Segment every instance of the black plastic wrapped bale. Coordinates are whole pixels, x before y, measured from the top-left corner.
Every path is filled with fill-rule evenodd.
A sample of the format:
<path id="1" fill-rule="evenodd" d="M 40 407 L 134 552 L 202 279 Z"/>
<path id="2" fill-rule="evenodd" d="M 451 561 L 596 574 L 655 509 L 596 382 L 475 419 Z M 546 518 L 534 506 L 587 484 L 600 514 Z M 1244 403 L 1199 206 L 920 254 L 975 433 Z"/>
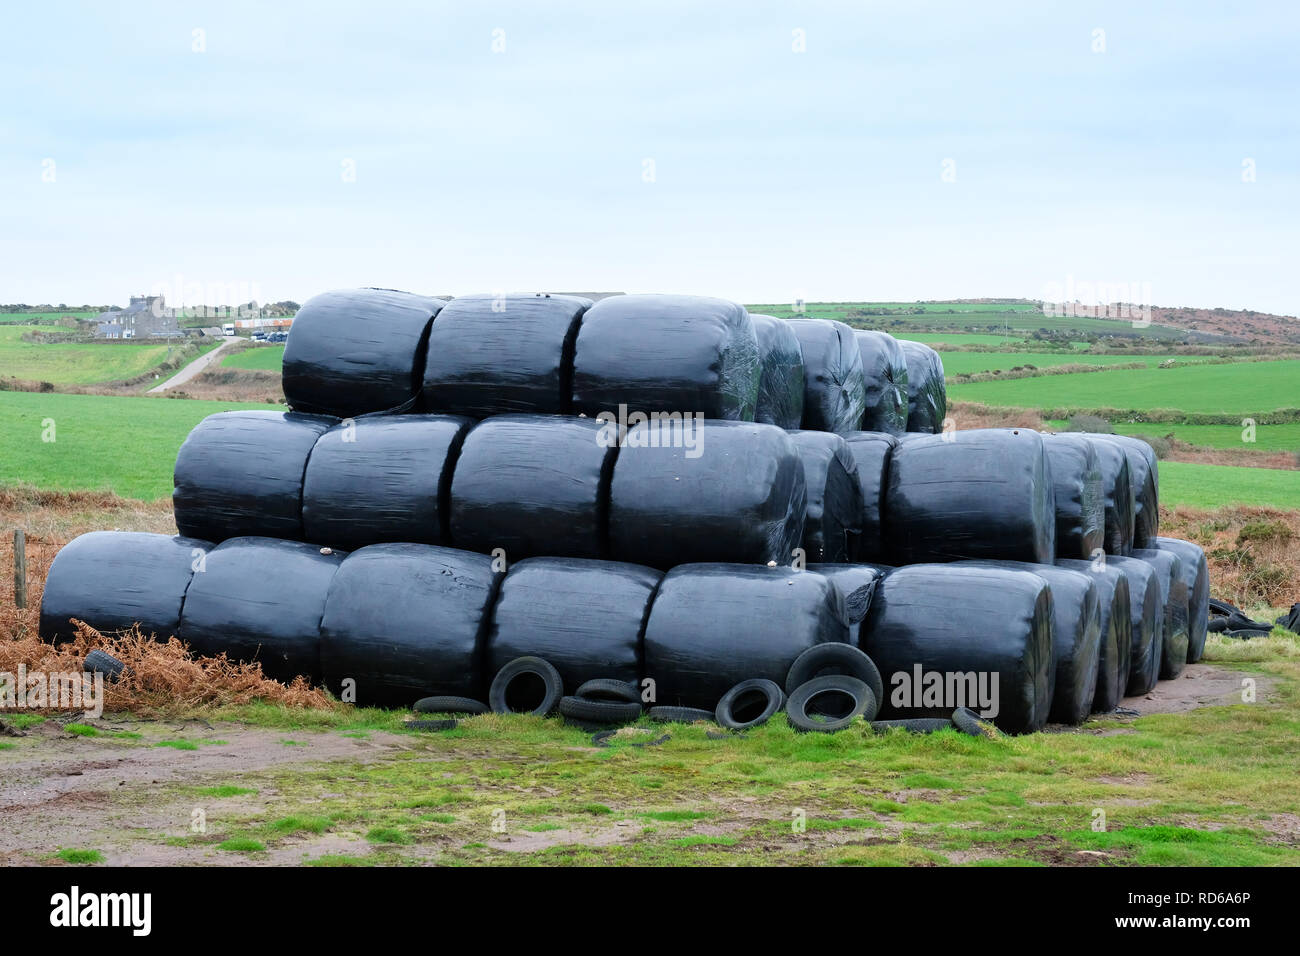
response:
<path id="1" fill-rule="evenodd" d="M 337 425 L 322 435 L 311 453 L 304 478 L 302 504 L 303 537 L 309 541 L 350 550 L 377 543 L 397 541 L 435 544 L 447 542 L 451 478 L 461 444 L 473 420 L 467 418 L 438 415 L 373 416 Z"/>
<path id="2" fill-rule="evenodd" d="M 185 593 L 190 584 L 194 566 L 213 545 L 208 541 L 188 537 L 132 532 L 99 531 L 80 535 L 62 548 L 51 563 L 44 586 L 40 609 L 39 632 L 41 640 L 57 643 L 71 639 L 76 632 L 69 620 L 75 618 L 102 632 L 125 630 L 138 623 L 143 634 L 153 634 L 164 641 L 176 633 Z"/>
<path id="3" fill-rule="evenodd" d="M 1102 637 L 1099 592 L 1094 580 L 1088 575 L 1075 570 L 1051 565 L 1010 562 L 977 562 L 982 565 L 1031 572 L 1044 579 L 1051 587 L 1053 611 L 1052 648 L 1054 673 L 1049 721 L 1073 725 L 1081 724 L 1091 712 L 1098 681 Z M 1106 648 L 1107 656 L 1114 657 L 1116 648 Z"/>
<path id="4" fill-rule="evenodd" d="M 1159 678 L 1164 637 L 1165 605 L 1157 569 L 1147 562 L 1133 557 L 1107 556 L 1107 566 L 1117 568 L 1128 577 L 1130 592 L 1131 635 L 1131 653 L 1125 696 L 1143 696 L 1154 688 Z"/>
<path id="5" fill-rule="evenodd" d="M 1105 503 L 1102 487 L 1102 476 L 1098 463 L 1095 443 L 1077 434 L 1043 434 L 1043 444 L 1050 464 L 1056 520 L 1056 545 L 1058 557 L 1080 559 L 1094 557 L 1094 551 L 1103 548 L 1106 528 Z"/>
<path id="6" fill-rule="evenodd" d="M 192 430 L 178 452 L 174 474 L 173 507 L 177 526 L 182 534 L 218 542 L 236 536 L 263 536 L 297 540 L 303 539 L 301 512 L 304 473 L 315 443 L 337 420 L 323 416 L 253 410 L 219 413 L 207 417 Z"/>
<path id="7" fill-rule="evenodd" d="M 907 362 L 907 389 L 908 401 L 907 432 L 940 434 L 947 412 L 947 401 L 944 369 L 941 357 L 937 351 L 924 344 L 907 340 L 898 340 Z"/>
<path id="8" fill-rule="evenodd" d="M 898 441 L 893 436 L 882 432 L 857 431 L 848 433 L 843 437 L 854 460 L 861 499 L 861 531 L 850 539 L 853 547 L 852 561 L 875 562 L 883 559 L 888 554 L 883 539 L 883 519 L 882 514 L 891 458 Z"/>
<path id="9" fill-rule="evenodd" d="M 802 456 L 788 432 L 767 424 L 716 421 L 677 423 L 660 420 L 635 426 L 628 431 L 613 468 L 609 499 L 609 538 L 612 558 L 667 570 L 686 562 L 731 562 L 788 565 L 803 536 L 807 491 Z"/>
<path id="10" fill-rule="evenodd" d="M 801 430 L 789 432 L 803 460 L 807 497 L 802 545 L 808 561 L 834 563 L 849 561 L 851 553 L 858 551 L 856 539 L 862 530 L 862 491 L 856 471 L 856 460 L 842 437 L 833 433 Z"/>
<path id="11" fill-rule="evenodd" d="M 392 290 L 365 288 L 326 292 L 309 299 L 298 311 L 285 347 L 281 382 L 287 402 L 296 411 L 347 417 L 404 407 L 416 400 L 422 385 L 426 347 L 431 323 L 445 304 L 443 300 Z"/>
<path id="12" fill-rule="evenodd" d="M 866 406 L 866 386 L 860 352 L 853 329 L 843 323 L 821 319 L 792 319 L 787 322 L 799 340 L 804 368 L 804 403 L 802 425 L 803 429 L 839 433 L 861 430 Z"/>
<path id="13" fill-rule="evenodd" d="M 1155 567 L 1160 585 L 1164 614 L 1163 637 L 1159 678 L 1165 680 L 1177 677 L 1185 668 L 1188 657 L 1189 635 L 1189 589 L 1184 574 L 1180 557 L 1171 551 L 1135 547 L 1133 557 L 1147 562 Z"/>
<path id="14" fill-rule="evenodd" d="M 758 395 L 754 421 L 794 430 L 801 426 L 804 400 L 804 368 L 801 348 L 797 337 L 787 322 L 770 316 L 751 314 L 758 343 L 761 366 Z"/>
<path id="15" fill-rule="evenodd" d="M 859 644 L 859 629 L 868 612 L 877 586 L 885 572 L 879 567 L 867 564 L 809 564 L 806 570 L 823 575 L 833 584 L 844 603 L 846 615 L 849 625 L 849 643 Z"/>
<path id="16" fill-rule="evenodd" d="M 1051 704 L 1053 674 L 1052 623 L 1053 599 L 1049 584 L 1033 572 L 970 564 L 921 564 L 893 569 L 878 583 L 868 616 L 861 626 L 859 646 L 877 664 L 887 688 L 878 719 L 950 716 L 957 705 L 967 706 L 991 718 L 1000 729 L 1013 733 L 1033 732 L 1045 725 Z"/>
<path id="17" fill-rule="evenodd" d="M 681 295 L 623 295 L 604 298 L 586 312 L 579 329 L 574 360 L 572 411 L 593 416 L 602 411 L 618 413 L 622 405 L 630 412 L 700 413 L 710 419 L 754 421 L 761 366 L 753 323 L 743 306 L 722 299 Z"/>
<path id="18" fill-rule="evenodd" d="M 1028 429 L 982 429 L 916 437 L 900 443 L 893 451 L 884 511 L 885 539 L 894 565 L 969 558 L 1005 559 L 1049 564 L 1054 560 L 1056 523 L 1051 474 L 1039 433 Z"/>
<path id="19" fill-rule="evenodd" d="M 450 534 L 455 547 L 487 553 L 502 547 L 508 561 L 539 555 L 603 558 L 606 477 L 617 452 L 617 429 L 586 418 L 519 414 L 498 416 L 482 421 L 465 437 L 452 479 L 450 499 Z"/>
<path id="20" fill-rule="evenodd" d="M 481 418 L 504 413 L 565 414 L 571 407 L 573 351 L 582 317 L 592 304 L 590 299 L 565 295 L 509 295 L 476 294 L 455 298 L 439 312 L 429 334 L 422 401 L 426 409 Z"/>
<path id="21" fill-rule="evenodd" d="M 1134 503 L 1133 511 L 1134 521 L 1133 548 L 1151 548 L 1158 534 L 1158 463 L 1154 450 L 1147 442 L 1129 436 L 1117 435 L 1100 435 L 1100 439 L 1118 444 L 1126 452 Z"/>
<path id="22" fill-rule="evenodd" d="M 321 656 L 325 685 L 338 696 L 349 687 L 355 690 L 355 703 L 362 706 L 406 707 L 426 696 L 460 696 L 483 700 L 492 676 L 485 670 L 485 634 L 500 575 L 493 573 L 491 557 L 438 546 L 403 543 L 372 545 L 350 554 L 336 574 L 327 599 L 321 627 Z"/>
<path id="23" fill-rule="evenodd" d="M 287 682 L 300 675 L 314 681 L 320 678 L 320 625 L 329 586 L 345 555 L 341 552 L 303 543 L 260 537 L 240 537 L 222 543 L 209 552 L 192 579 L 184 604 L 177 633 L 194 654 L 205 656 L 225 655 L 233 661 L 259 662 L 266 677 Z"/>
<path id="24" fill-rule="evenodd" d="M 801 652 L 818 643 L 848 640 L 847 612 L 836 588 L 825 576 L 790 569 L 718 564 L 686 564 L 673 569 L 663 579 L 651 607 L 644 640 L 645 676 L 655 681 L 657 703 L 713 709 L 728 689 L 743 680 L 762 677 L 783 685 L 791 665 Z"/>
<path id="25" fill-rule="evenodd" d="M 1115 709 L 1125 694 L 1131 658 L 1132 640 L 1132 611 L 1128 578 L 1124 572 L 1106 562 L 1077 559 L 1058 559 L 1058 566 L 1088 575 L 1098 589 L 1101 640 L 1096 689 L 1092 706 L 1092 713 L 1107 713 Z"/>
<path id="26" fill-rule="evenodd" d="M 885 332 L 858 329 L 853 331 L 859 347 L 865 381 L 865 406 L 861 429 L 898 435 L 907 432 L 909 408 L 908 389 L 909 385 L 907 359 L 898 340 Z"/>
<path id="27" fill-rule="evenodd" d="M 488 672 L 494 674 L 517 657 L 534 656 L 548 660 L 562 676 L 566 695 L 591 679 L 607 678 L 636 683 L 642 674 L 641 642 L 649 605 L 663 573 L 639 565 L 597 560 L 546 557 L 526 559 L 509 567 L 494 608 L 487 643 Z"/>
<path id="28" fill-rule="evenodd" d="M 1124 448 L 1097 435 L 1077 433 L 1067 433 L 1091 444 L 1095 453 L 1100 475 L 1104 514 L 1104 526 L 1102 546 L 1109 555 L 1129 556 L 1133 548 L 1134 522 L 1134 498 L 1127 453 Z"/>
<path id="29" fill-rule="evenodd" d="M 1154 546 L 1159 550 L 1169 551 L 1179 556 L 1184 581 L 1188 589 L 1189 610 L 1187 663 L 1197 663 L 1202 657 L 1208 630 L 1209 608 L 1209 586 L 1207 561 L 1202 547 L 1188 541 L 1165 537 L 1156 537 Z"/>

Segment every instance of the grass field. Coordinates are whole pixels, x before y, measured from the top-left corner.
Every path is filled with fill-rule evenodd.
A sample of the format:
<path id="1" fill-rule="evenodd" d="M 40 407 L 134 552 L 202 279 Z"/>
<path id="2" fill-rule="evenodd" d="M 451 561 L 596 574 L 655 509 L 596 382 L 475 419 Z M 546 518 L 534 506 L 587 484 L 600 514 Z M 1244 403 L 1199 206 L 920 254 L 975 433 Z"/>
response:
<path id="1" fill-rule="evenodd" d="M 284 345 L 262 345 L 248 348 L 232 354 L 225 357 L 221 363 L 222 367 L 239 369 L 281 371 L 284 349 Z"/>
<path id="2" fill-rule="evenodd" d="M 0 484 L 26 482 L 41 488 L 67 490 L 111 490 L 124 497 L 151 500 L 169 495 L 172 487 L 171 476 L 176 454 L 189 431 L 208 414 L 239 408 L 276 408 L 269 405 L 157 398 L 114 397 L 22 392 L 0 392 Z M 43 441 L 48 419 L 53 421 L 53 441 Z"/>
<path id="3" fill-rule="evenodd" d="M 79 319 L 87 319 L 96 317 L 99 313 L 92 311 L 91 312 L 72 310 L 60 312 L 24 313 L 0 313 L 0 324 L 28 324 L 40 321 L 56 321 L 65 317 L 70 316 Z"/>
<path id="4" fill-rule="evenodd" d="M 118 344 L 89 344 L 71 343 L 41 344 L 22 341 L 21 335 L 34 331 L 49 331 L 48 327 L 9 325 L 0 327 L 0 374 L 22 380 L 50 382 L 57 385 L 84 385 L 124 380 L 145 374 L 167 360 L 181 346 L 162 343 Z"/>
<path id="5" fill-rule="evenodd" d="M 1026 365 L 1045 368 L 1069 364 L 1095 365 L 1099 366 L 1140 363 L 1153 368 L 1169 358 L 1195 363 L 1206 361 L 1197 357 L 1183 357 L 1167 355 L 1125 355 L 1081 353 L 1077 351 L 1070 352 L 1028 353 L 945 352 L 942 356 L 945 374 L 949 376 L 995 370 L 1004 370 Z"/>
<path id="6" fill-rule="evenodd" d="M 1255 416 L 1282 408 L 1300 408 L 1300 360 L 1196 366 L 1166 369 L 1121 370 L 954 385 L 949 387 L 949 399 L 994 405 L 1042 409 L 1074 409 L 1107 408 L 1142 410 L 1157 408 L 1187 412 Z"/>
<path id="7" fill-rule="evenodd" d="M 1162 461 L 1159 466 L 1160 504 L 1170 506 L 1183 505 L 1197 508 L 1212 509 L 1228 505 L 1268 506 L 1286 510 L 1300 509 L 1300 471 L 1200 464 L 1184 462 Z"/>

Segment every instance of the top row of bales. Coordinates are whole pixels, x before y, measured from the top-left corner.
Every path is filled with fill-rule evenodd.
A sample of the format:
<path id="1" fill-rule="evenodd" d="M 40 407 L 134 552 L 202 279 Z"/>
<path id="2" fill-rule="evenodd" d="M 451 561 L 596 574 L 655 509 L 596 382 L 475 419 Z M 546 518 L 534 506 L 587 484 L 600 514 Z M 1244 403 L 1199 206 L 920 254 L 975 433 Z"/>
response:
<path id="1" fill-rule="evenodd" d="M 722 299 L 682 295 L 624 295 L 593 301 L 571 295 L 469 295 L 449 301 L 390 290 L 359 289 L 327 292 L 310 299 L 298 313 L 285 352 L 282 385 L 293 410 L 346 418 L 384 411 L 444 412 L 479 418 L 510 413 L 598 415 L 681 414 L 839 433 L 867 430 L 894 434 L 941 431 L 946 409 L 942 361 L 926 346 L 824 319 L 781 319 L 748 313 L 743 306 Z"/>

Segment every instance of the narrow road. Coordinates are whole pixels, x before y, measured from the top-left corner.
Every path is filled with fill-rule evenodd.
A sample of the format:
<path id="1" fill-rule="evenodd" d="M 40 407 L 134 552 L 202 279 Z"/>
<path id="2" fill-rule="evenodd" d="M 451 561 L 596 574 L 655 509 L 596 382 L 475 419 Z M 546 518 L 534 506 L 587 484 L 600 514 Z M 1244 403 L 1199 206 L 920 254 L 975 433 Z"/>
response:
<path id="1" fill-rule="evenodd" d="M 173 377 L 150 389 L 146 393 L 153 393 L 162 392 L 183 384 L 207 369 L 210 364 L 219 357 L 231 340 L 226 338 L 216 348 L 193 361 L 177 372 Z"/>

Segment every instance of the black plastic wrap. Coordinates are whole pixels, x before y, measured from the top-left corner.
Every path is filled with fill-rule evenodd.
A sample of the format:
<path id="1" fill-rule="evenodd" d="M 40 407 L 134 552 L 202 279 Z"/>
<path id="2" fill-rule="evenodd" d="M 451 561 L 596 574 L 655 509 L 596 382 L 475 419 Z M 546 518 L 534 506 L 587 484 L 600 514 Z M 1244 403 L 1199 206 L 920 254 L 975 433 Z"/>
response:
<path id="1" fill-rule="evenodd" d="M 609 537 L 612 558 L 667 570 L 689 561 L 790 564 L 793 550 L 802 542 L 807 492 L 803 461 L 793 439 L 783 429 L 767 424 L 711 421 L 689 425 L 659 421 L 630 428 L 617 457 L 610 486 Z M 683 434 L 697 444 L 695 449 L 684 447 Z"/>
<path id="2" fill-rule="evenodd" d="M 578 687 L 589 680 L 607 678 L 636 683 L 642 674 L 641 639 L 651 599 L 663 575 L 655 570 L 634 564 L 567 558 L 529 558 L 509 567 L 494 608 L 487 643 L 488 672 L 494 674 L 518 656 L 538 656 L 550 662 L 562 676 L 566 695 L 575 693 Z"/>
<path id="3" fill-rule="evenodd" d="M 756 422 L 771 424 L 788 429 L 796 429 L 801 426 L 804 400 L 804 369 L 801 349 L 798 338 L 787 322 L 770 316 L 751 314 L 758 343 L 761 366 L 757 403 L 754 418 Z"/>
<path id="4" fill-rule="evenodd" d="M 1043 442 L 1051 470 L 1056 521 L 1056 548 L 1058 557 L 1080 559 L 1091 558 L 1095 550 L 1103 548 L 1106 530 L 1106 505 L 1095 442 L 1077 434 L 1043 434 Z"/>
<path id="5" fill-rule="evenodd" d="M 177 527 L 182 534 L 218 542 L 235 536 L 262 536 L 301 540 L 303 536 L 301 513 L 304 471 L 316 442 L 337 421 L 330 417 L 271 411 L 250 410 L 219 413 L 207 417 L 193 429 L 180 448 L 174 470 L 173 505 Z"/>
<path id="6" fill-rule="evenodd" d="M 345 555 L 340 550 L 325 554 L 317 545 L 260 537 L 241 537 L 225 541 L 210 552 L 195 573 L 184 602 L 177 634 L 197 656 L 225 655 L 233 661 L 259 662 L 266 677 L 287 682 L 299 674 L 314 681 L 320 679 L 320 625 L 329 586 Z"/>
<path id="7" fill-rule="evenodd" d="M 856 470 L 856 461 L 842 437 L 832 433 L 800 430 L 790 433 L 803 460 L 807 497 L 802 545 L 808 561 L 834 563 L 849 561 L 851 551 L 857 551 L 856 539 L 862 528 L 862 492 Z"/>
<path id="8" fill-rule="evenodd" d="M 1117 435 L 1098 435 L 1099 439 L 1115 443 L 1124 449 L 1127 458 L 1134 503 L 1133 510 L 1134 520 L 1133 549 L 1151 548 L 1158 534 L 1159 513 L 1158 508 L 1158 463 L 1154 450 L 1147 442 L 1127 436 Z"/>
<path id="9" fill-rule="evenodd" d="M 884 513 L 885 539 L 893 565 L 971 558 L 1005 559 L 1049 564 L 1055 559 L 1056 527 L 1051 472 L 1039 433 L 1028 429 L 979 429 L 954 432 L 946 435 L 919 436 L 901 443 L 893 450 Z"/>
<path id="10" fill-rule="evenodd" d="M 433 319 L 446 302 L 442 300 L 393 290 L 363 288 L 327 292 L 309 299 L 296 314 L 285 348 L 281 381 L 287 402 L 296 411 L 349 417 L 401 407 L 417 398 L 422 384 L 426 342 Z"/>
<path id="11" fill-rule="evenodd" d="M 97 531 L 81 535 L 64 546 L 53 559 L 46 577 L 40 609 L 39 638 L 50 643 L 70 640 L 76 633 L 69 620 L 74 617 L 103 632 L 125 630 L 138 623 L 145 634 L 153 634 L 164 641 L 176 633 L 183 601 L 196 563 L 213 545 L 208 541 L 188 537 L 132 532 Z"/>
<path id="12" fill-rule="evenodd" d="M 479 418 L 506 413 L 567 414 L 571 406 L 573 349 L 582 317 L 592 304 L 590 299 L 564 295 L 512 295 L 474 294 L 453 299 L 438 314 L 429 334 L 423 377 L 423 408 Z"/>
<path id="13" fill-rule="evenodd" d="M 861 531 L 850 539 L 853 549 L 852 560 L 872 563 L 884 559 L 888 553 L 883 538 L 883 509 L 890 463 L 897 440 L 887 433 L 858 431 L 847 433 L 843 437 L 854 460 L 862 502 Z"/>
<path id="14" fill-rule="evenodd" d="M 1129 581 L 1131 633 L 1130 657 L 1124 696 L 1143 696 L 1154 688 L 1159 678 L 1163 643 L 1165 608 L 1157 569 L 1147 562 L 1132 557 L 1108 556 L 1106 562 L 1108 567 L 1119 569 Z"/>
<path id="15" fill-rule="evenodd" d="M 1104 529 L 1102 546 L 1108 555 L 1129 556 L 1133 547 L 1134 525 L 1134 498 L 1127 453 L 1124 448 L 1095 434 L 1066 433 L 1090 443 L 1095 453 L 1100 474 L 1104 513 Z"/>
<path id="16" fill-rule="evenodd" d="M 908 393 L 909 384 L 907 360 L 899 341 L 889 334 L 881 331 L 856 329 L 854 334 L 859 346 L 865 381 L 865 406 L 861 429 L 898 435 L 908 431 L 909 400 Z"/>
<path id="17" fill-rule="evenodd" d="M 1171 551 L 1148 548 L 1134 548 L 1133 557 L 1147 562 L 1156 569 L 1160 585 L 1164 614 L 1163 637 L 1159 679 L 1171 679 L 1178 676 L 1187 665 L 1189 640 L 1189 590 L 1180 557 Z"/>
<path id="18" fill-rule="evenodd" d="M 1202 657 L 1208 631 L 1209 609 L 1209 585 L 1207 561 L 1202 547 L 1188 541 L 1165 537 L 1156 537 L 1154 546 L 1159 550 L 1169 551 L 1179 556 L 1184 581 L 1188 589 L 1189 610 L 1187 663 L 1197 663 Z"/>
<path id="19" fill-rule="evenodd" d="M 485 633 L 499 582 L 488 556 L 432 545 L 394 543 L 373 545 L 350 554 L 337 571 L 326 601 L 321 628 L 321 659 L 325 684 L 336 694 L 343 692 L 345 680 L 352 680 L 359 706 L 408 706 L 421 697 L 451 695 L 483 700 L 492 675 L 485 671 Z"/>
<path id="20" fill-rule="evenodd" d="M 1091 711 L 1098 680 L 1102 636 L 1098 588 L 1090 576 L 1075 570 L 1052 565 L 1011 562 L 977 562 L 982 565 L 1034 573 L 1045 580 L 1051 588 L 1053 609 L 1052 648 L 1054 672 L 1049 721 L 1073 725 L 1081 724 Z M 1112 657 L 1116 649 L 1108 648 Z"/>
<path id="21" fill-rule="evenodd" d="M 849 623 L 849 642 L 855 645 L 859 644 L 859 633 L 860 625 L 867 615 L 878 584 L 885 572 L 878 567 L 866 564 L 809 564 L 806 571 L 821 574 L 833 584 L 844 603 L 846 616 Z"/>
<path id="22" fill-rule="evenodd" d="M 861 356 L 854 330 L 843 323 L 821 319 L 791 319 L 787 323 L 799 340 L 804 368 L 804 403 L 802 425 L 803 429 L 840 433 L 861 430 L 867 397 Z"/>
<path id="23" fill-rule="evenodd" d="M 450 486 L 450 538 L 455 547 L 487 553 L 503 547 L 508 561 L 534 556 L 603 557 L 605 497 L 602 484 L 617 452 L 617 432 L 611 427 L 603 444 L 601 424 L 588 418 L 520 414 L 498 416 L 482 421 L 465 437 Z"/>
<path id="24" fill-rule="evenodd" d="M 602 411 L 618 413 L 621 404 L 631 412 L 701 413 L 711 419 L 754 421 L 761 367 L 754 325 L 743 306 L 722 299 L 682 295 L 623 295 L 604 298 L 586 312 L 579 329 L 574 360 L 572 411 L 593 416 Z"/>
<path id="25" fill-rule="evenodd" d="M 886 574 L 877 587 L 868 616 L 861 626 L 859 646 L 877 664 L 886 686 L 879 719 L 950 716 L 959 702 L 980 712 L 978 677 L 985 675 L 984 690 L 995 698 L 997 713 L 989 716 L 998 727 L 1010 733 L 1034 732 L 1046 724 L 1053 695 L 1052 592 L 1044 578 L 1031 572 L 970 564 L 924 564 L 897 568 Z M 926 701 L 923 691 L 926 673 L 941 673 L 946 690 L 949 675 L 971 675 L 976 687 L 953 678 L 953 686 L 967 691 L 964 701 L 944 695 L 941 701 Z M 997 678 L 996 695 L 991 695 L 993 675 Z"/>
<path id="26" fill-rule="evenodd" d="M 644 640 L 645 676 L 655 681 L 657 703 L 713 709 L 730 687 L 750 678 L 765 678 L 783 685 L 789 668 L 799 654 L 813 645 L 829 641 L 848 641 L 847 613 L 836 587 L 823 575 L 778 568 L 715 564 L 687 564 L 674 569 L 664 577 L 651 607 Z"/>
<path id="27" fill-rule="evenodd" d="M 1131 659 L 1132 639 L 1132 625 L 1129 580 L 1125 573 L 1107 563 L 1077 559 L 1058 559 L 1058 566 L 1088 575 L 1098 590 L 1101 635 L 1097 682 L 1092 708 L 1092 713 L 1107 713 L 1114 710 L 1124 696 Z"/>
<path id="28" fill-rule="evenodd" d="M 945 375 L 941 357 L 937 351 L 924 344 L 907 340 L 898 340 L 906 359 L 908 407 L 907 428 L 909 432 L 938 434 L 942 431 L 947 409 Z"/>
<path id="29" fill-rule="evenodd" d="M 435 544 L 447 541 L 448 508 L 452 474 L 462 441 L 473 420 L 455 416 L 431 415 L 373 416 L 335 426 L 318 439 L 308 461 L 303 484 L 302 507 L 303 539 L 351 551 L 370 544 L 398 541 Z"/>

